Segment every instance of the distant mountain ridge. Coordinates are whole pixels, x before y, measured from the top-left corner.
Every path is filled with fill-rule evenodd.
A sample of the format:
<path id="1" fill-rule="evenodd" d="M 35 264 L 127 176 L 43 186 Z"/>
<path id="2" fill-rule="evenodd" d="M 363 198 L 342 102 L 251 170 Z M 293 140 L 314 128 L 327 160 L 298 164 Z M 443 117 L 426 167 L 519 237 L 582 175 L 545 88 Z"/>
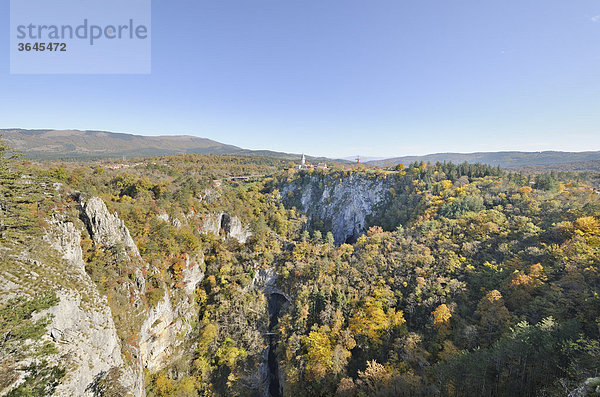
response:
<path id="1" fill-rule="evenodd" d="M 265 150 L 250 150 L 200 137 L 184 135 L 162 136 L 146 136 L 123 133 L 87 130 L 54 130 L 50 129 L 30 130 L 14 128 L 16 129 L 0 129 L 0 133 L 8 145 L 16 151 L 21 152 L 25 158 L 45 160 L 118 158 L 124 156 L 128 158 L 172 155 L 188 153 L 195 154 L 214 154 L 271 157 L 295 161 L 299 161 L 301 155 Z M 416 161 L 430 162 L 481 163 L 508 168 L 550 166 L 558 166 L 562 169 L 565 164 L 579 163 L 588 168 L 586 162 L 600 162 L 600 151 L 574 152 L 547 151 L 537 152 L 503 151 L 499 152 L 454 153 L 441 153 L 418 156 L 407 156 L 385 159 L 361 158 L 361 163 L 374 166 L 385 167 L 395 166 L 400 163 L 407 165 Z M 333 160 L 321 157 L 307 157 L 310 162 L 333 161 L 344 163 L 355 162 L 344 159 Z"/>
<path id="2" fill-rule="evenodd" d="M 439 162 L 468 163 L 480 163 L 507 168 L 515 167 L 538 166 L 557 164 L 566 164 L 576 162 L 583 162 L 600 160 L 600 151 L 574 152 L 549 151 L 535 152 L 504 151 L 499 152 L 454 153 L 441 153 L 418 156 L 406 156 L 365 162 L 368 164 L 383 167 L 394 166 L 401 163 L 407 165 L 419 161 L 434 163 Z"/>
<path id="3" fill-rule="evenodd" d="M 146 136 L 98 131 L 60 130 L 29 130 L 15 129 L 9 130 L 3 129 L 0 133 L 14 150 L 22 152 L 28 158 L 48 159 L 67 158 L 106 157 L 118 157 L 122 156 L 137 157 L 186 153 L 205 154 L 209 153 L 224 154 L 241 151 L 239 147 L 224 144 L 208 139 L 189 136 Z"/>
<path id="4" fill-rule="evenodd" d="M 0 129 L 0 133 L 11 148 L 23 154 L 25 158 L 46 160 L 67 159 L 114 158 L 125 156 L 129 158 L 171 155 L 188 153 L 197 154 L 243 155 L 272 157 L 298 161 L 301 155 L 264 150 L 248 150 L 235 146 L 221 143 L 210 139 L 184 135 L 162 136 L 147 136 L 101 131 L 55 130 Z M 308 157 L 312 161 L 323 159 Z"/>

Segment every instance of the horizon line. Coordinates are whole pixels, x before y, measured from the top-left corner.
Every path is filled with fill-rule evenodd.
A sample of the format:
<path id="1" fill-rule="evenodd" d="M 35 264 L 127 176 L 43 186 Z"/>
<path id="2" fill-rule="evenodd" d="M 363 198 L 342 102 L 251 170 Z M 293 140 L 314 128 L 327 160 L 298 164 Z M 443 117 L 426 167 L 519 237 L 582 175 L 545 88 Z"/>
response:
<path id="1" fill-rule="evenodd" d="M 118 132 L 99 129 L 58 128 L 29 128 L 15 127 L 13 128 L 0 128 L 0 136 L 2 131 L 43 131 L 47 132 L 56 131 L 92 132 L 135 136 L 145 138 L 192 138 L 209 140 L 223 145 L 236 147 L 241 150 L 256 151 L 266 151 L 282 153 L 301 156 L 301 153 L 290 152 L 264 148 L 249 148 L 241 147 L 236 144 L 222 142 L 212 138 L 202 136 L 185 134 L 148 135 L 144 135 L 139 133 L 123 132 Z M 540 153 L 599 153 L 600 149 L 593 150 L 571 151 L 558 150 L 554 149 L 536 150 L 506 149 L 501 150 L 485 151 L 479 150 L 475 151 L 461 152 L 452 151 L 448 152 L 430 152 L 423 154 L 405 154 L 388 156 L 368 155 L 364 156 L 367 162 L 372 161 L 382 161 L 391 160 L 408 157 L 422 157 L 440 155 L 470 155 L 492 153 L 525 153 L 529 154 Z M 327 158 L 333 160 L 342 160 L 347 161 L 351 157 L 361 156 L 359 153 L 352 155 L 341 156 L 321 155 L 307 155 L 314 158 Z"/>

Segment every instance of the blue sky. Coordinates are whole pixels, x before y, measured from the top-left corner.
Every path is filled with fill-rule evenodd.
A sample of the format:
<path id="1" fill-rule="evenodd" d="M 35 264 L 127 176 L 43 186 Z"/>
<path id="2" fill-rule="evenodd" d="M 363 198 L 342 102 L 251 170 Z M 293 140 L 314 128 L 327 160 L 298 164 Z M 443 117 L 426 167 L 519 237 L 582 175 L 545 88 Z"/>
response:
<path id="1" fill-rule="evenodd" d="M 0 43 L 0 52 L 6 56 L 0 66 L 0 127 L 93 129 L 149 135 L 191 134 L 251 149 L 265 149 L 330 156 L 393 156 L 431 153 L 512 150 L 600 150 L 600 2 L 552 0 L 458 1 L 342 0 L 173 0 L 152 2 L 152 74 L 146 75 L 9 75 L 9 32 Z M 9 2 L 2 2 L 0 16 L 3 26 L 9 25 Z"/>

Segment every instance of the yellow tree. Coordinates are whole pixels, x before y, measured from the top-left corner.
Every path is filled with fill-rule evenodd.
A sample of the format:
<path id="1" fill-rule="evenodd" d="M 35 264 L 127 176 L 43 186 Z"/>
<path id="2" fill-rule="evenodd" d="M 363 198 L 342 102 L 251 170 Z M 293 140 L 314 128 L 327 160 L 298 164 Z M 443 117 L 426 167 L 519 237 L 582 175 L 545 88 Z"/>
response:
<path id="1" fill-rule="evenodd" d="M 450 321 L 452 314 L 450 310 L 446 304 L 440 304 L 433 312 L 433 326 L 437 329 L 440 336 L 445 336 L 449 332 L 450 326 Z"/>
<path id="2" fill-rule="evenodd" d="M 393 309 L 389 309 L 387 314 L 383 309 L 383 303 L 369 296 L 361 308 L 356 311 L 349 321 L 349 327 L 352 332 L 357 335 L 363 335 L 371 339 L 377 340 L 385 331 L 393 327 L 398 327 L 404 324 L 405 320 L 401 311 L 397 312 Z"/>
<path id="3" fill-rule="evenodd" d="M 324 377 L 331 369 L 333 365 L 332 356 L 332 347 L 330 338 L 324 330 L 319 331 L 311 331 L 308 336 L 304 337 L 304 341 L 307 351 L 307 363 L 306 367 L 309 373 L 310 378 L 318 380 Z"/>
<path id="4" fill-rule="evenodd" d="M 576 233 L 583 235 L 595 235 L 600 234 L 600 221 L 595 218 L 596 217 L 591 216 L 582 217 L 577 219 L 575 223 Z"/>

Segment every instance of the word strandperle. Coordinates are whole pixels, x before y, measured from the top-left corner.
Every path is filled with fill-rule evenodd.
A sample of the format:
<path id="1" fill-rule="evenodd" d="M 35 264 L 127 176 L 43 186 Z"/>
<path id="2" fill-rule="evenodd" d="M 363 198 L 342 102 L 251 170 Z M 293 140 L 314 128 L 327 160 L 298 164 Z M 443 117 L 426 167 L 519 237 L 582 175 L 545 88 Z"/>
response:
<path id="1" fill-rule="evenodd" d="M 118 39 L 138 39 L 143 40 L 147 38 L 149 33 L 147 25 L 136 25 L 133 19 L 129 19 L 128 24 L 98 25 L 89 24 L 86 18 L 82 24 L 74 27 L 73 25 L 42 25 L 30 23 L 29 25 L 17 25 L 17 39 L 55 40 L 75 39 L 88 40 L 90 45 L 94 45 L 94 42 L 103 39 L 113 40 Z"/>

